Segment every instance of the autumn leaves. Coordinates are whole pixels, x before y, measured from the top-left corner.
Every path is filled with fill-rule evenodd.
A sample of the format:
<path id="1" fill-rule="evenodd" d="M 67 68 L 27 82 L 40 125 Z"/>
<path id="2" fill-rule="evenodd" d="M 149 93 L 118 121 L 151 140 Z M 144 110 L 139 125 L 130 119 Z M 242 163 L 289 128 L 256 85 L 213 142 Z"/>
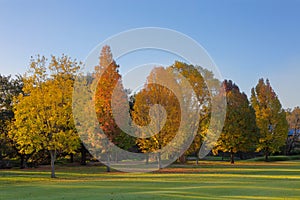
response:
<path id="1" fill-rule="evenodd" d="M 118 168 L 120 161 L 129 160 L 134 160 L 140 168 L 147 169 L 149 163 L 156 163 L 154 168 L 159 169 L 172 163 L 181 156 L 193 155 L 199 157 L 198 152 L 204 157 L 213 147 L 213 153 L 226 152 L 231 153 L 231 162 L 234 163 L 234 154 L 241 152 L 263 151 L 267 157 L 271 153 L 277 151 L 284 144 L 287 131 L 287 124 L 284 111 L 275 93 L 268 82 L 260 81 L 252 93 L 250 102 L 245 94 L 231 81 L 226 80 L 222 83 L 214 77 L 212 72 L 199 66 L 195 66 L 180 62 L 175 62 L 171 67 L 155 67 L 148 76 L 144 87 L 128 98 L 128 92 L 123 86 L 118 64 L 114 60 L 109 46 L 104 46 L 100 55 L 100 63 L 96 66 L 92 74 L 80 74 L 81 63 L 66 56 L 58 57 L 52 57 L 49 62 L 43 57 L 38 57 L 31 61 L 31 72 L 23 77 L 24 86 L 22 93 L 15 98 L 13 105 L 15 116 L 8 135 L 15 145 L 19 153 L 23 155 L 32 155 L 41 151 L 47 151 L 51 154 L 52 177 L 55 177 L 54 164 L 56 153 L 75 153 L 83 144 L 95 158 L 106 164 L 109 172 L 111 166 Z"/>

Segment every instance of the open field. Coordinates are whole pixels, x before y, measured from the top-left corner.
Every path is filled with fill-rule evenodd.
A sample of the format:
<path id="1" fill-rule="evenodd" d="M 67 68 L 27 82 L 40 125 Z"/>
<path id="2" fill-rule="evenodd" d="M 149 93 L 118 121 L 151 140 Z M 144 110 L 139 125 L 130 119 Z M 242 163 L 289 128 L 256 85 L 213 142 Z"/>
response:
<path id="1" fill-rule="evenodd" d="M 174 165 L 158 172 L 139 174 L 116 172 L 106 173 L 104 167 L 95 166 L 79 167 L 57 167 L 57 179 L 49 179 L 49 168 L 43 167 L 36 169 L 17 170 L 0 170 L 0 199 L 6 200 L 15 199 L 114 199 L 210 199 L 300 199 L 300 161 L 270 162 L 271 163 L 259 162 L 237 162 L 234 166 L 223 162 L 201 161 L 200 166 L 190 165 Z"/>

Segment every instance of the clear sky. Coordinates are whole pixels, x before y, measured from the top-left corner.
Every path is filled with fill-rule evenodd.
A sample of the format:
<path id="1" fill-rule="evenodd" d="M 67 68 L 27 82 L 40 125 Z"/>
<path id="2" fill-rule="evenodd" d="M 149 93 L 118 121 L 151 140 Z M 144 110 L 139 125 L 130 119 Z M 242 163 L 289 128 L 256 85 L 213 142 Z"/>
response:
<path id="1" fill-rule="evenodd" d="M 162 27 L 176 30 L 190 36 L 205 48 L 218 66 L 224 78 L 231 79 L 239 86 L 242 91 L 249 95 L 251 88 L 257 84 L 259 78 L 269 78 L 272 85 L 285 108 L 300 106 L 300 0 L 236 0 L 200 1 L 134 0 L 107 1 L 71 0 L 0 0 L 0 73 L 6 75 L 11 74 L 24 73 L 28 68 L 30 57 L 39 54 L 47 56 L 65 54 L 83 61 L 93 48 L 108 37 L 128 29 L 144 27 Z"/>

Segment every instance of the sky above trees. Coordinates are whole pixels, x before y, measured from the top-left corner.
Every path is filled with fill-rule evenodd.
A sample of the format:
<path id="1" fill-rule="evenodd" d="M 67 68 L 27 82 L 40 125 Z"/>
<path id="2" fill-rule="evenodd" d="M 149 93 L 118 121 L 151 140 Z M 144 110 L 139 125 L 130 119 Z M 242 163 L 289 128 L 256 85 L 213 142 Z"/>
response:
<path id="1" fill-rule="evenodd" d="M 44 1 L 32 0 L 28 1 L 16 0 L 0 0 L 0 74 L 23 74 L 29 67 L 30 57 L 39 54 L 49 57 L 51 53 L 58 56 L 64 53 L 72 57 L 83 61 L 95 46 L 107 38 L 122 31 L 134 28 L 147 27 L 162 27 L 176 30 L 190 36 L 205 48 L 214 60 L 224 78 L 233 80 L 249 98 L 251 88 L 255 86 L 260 77 L 269 78 L 272 85 L 279 97 L 284 108 L 297 106 L 300 102 L 300 84 L 297 83 L 300 75 L 300 28 L 299 24 L 300 16 L 300 1 L 293 0 L 285 1 L 273 0 L 233 1 L 161 1 L 155 0 L 150 2 L 142 1 L 75 1 L 66 0 L 62 1 L 54 0 Z M 129 56 L 128 59 L 121 59 L 117 62 L 125 71 L 137 64 Z M 161 64 L 171 65 L 174 61 L 172 56 L 166 57 L 161 55 Z M 134 57 L 141 62 L 151 60 L 151 54 L 147 56 L 146 53 Z"/>

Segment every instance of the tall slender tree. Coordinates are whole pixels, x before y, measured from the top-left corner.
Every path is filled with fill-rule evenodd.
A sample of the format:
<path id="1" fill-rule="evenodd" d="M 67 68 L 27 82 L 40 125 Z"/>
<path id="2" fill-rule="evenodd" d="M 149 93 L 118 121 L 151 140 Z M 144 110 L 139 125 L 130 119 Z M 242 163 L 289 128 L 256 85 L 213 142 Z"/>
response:
<path id="1" fill-rule="evenodd" d="M 95 71 L 94 75 L 95 79 L 93 84 L 94 84 L 96 89 L 94 98 L 95 110 L 99 123 L 101 129 L 109 140 L 113 144 L 125 149 L 130 147 L 134 142 L 133 138 L 125 133 L 121 128 L 122 126 L 124 127 L 128 126 L 125 115 L 128 114 L 129 116 L 129 105 L 126 92 L 123 86 L 121 76 L 119 73 L 119 67 L 114 60 L 109 46 L 104 46 L 101 51 L 100 58 L 100 63 L 95 67 Z M 110 147 L 107 143 L 103 149 L 107 155 L 107 171 L 110 172 L 110 158 L 113 152 L 112 152 Z M 113 153 L 117 155 L 117 151 Z M 117 122 L 116 119 L 120 119 Z"/>
<path id="2" fill-rule="evenodd" d="M 286 113 L 282 107 L 277 95 L 271 86 L 269 80 L 264 81 L 264 79 L 260 79 L 258 83 L 255 88 L 252 88 L 251 93 L 251 103 L 255 111 L 256 115 L 256 122 L 260 132 L 259 144 L 257 150 L 259 151 L 263 151 L 265 155 L 265 160 L 268 161 L 268 156 L 273 153 L 279 150 L 285 143 L 287 137 L 288 131 L 288 124 L 286 118 Z"/>

